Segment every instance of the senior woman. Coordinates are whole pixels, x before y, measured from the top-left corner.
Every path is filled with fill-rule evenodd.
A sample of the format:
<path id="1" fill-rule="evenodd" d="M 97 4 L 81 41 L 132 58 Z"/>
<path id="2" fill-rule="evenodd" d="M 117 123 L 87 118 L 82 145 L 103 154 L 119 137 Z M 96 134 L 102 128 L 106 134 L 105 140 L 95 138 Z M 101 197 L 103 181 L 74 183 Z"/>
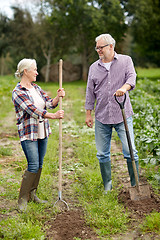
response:
<path id="1" fill-rule="evenodd" d="M 57 90 L 57 96 L 53 99 L 48 96 L 45 91 L 42 90 L 41 87 L 34 83 L 38 74 L 36 61 L 33 59 L 27 59 L 25 58 L 20 61 L 17 66 L 17 70 L 15 74 L 16 78 L 20 79 L 20 82 L 16 86 L 12 93 L 12 98 L 15 108 L 18 129 L 21 145 L 27 160 L 28 166 L 23 176 L 19 196 L 18 203 L 18 207 L 20 211 L 25 211 L 27 207 L 27 202 L 30 200 L 40 203 L 46 202 L 41 200 L 36 196 L 36 193 L 42 171 L 43 161 L 46 151 L 48 138 L 51 132 L 48 119 L 60 119 L 64 118 L 64 111 L 60 110 L 54 113 L 47 112 L 46 108 L 53 109 L 58 106 L 59 98 L 65 96 L 65 92 L 63 88 Z"/>

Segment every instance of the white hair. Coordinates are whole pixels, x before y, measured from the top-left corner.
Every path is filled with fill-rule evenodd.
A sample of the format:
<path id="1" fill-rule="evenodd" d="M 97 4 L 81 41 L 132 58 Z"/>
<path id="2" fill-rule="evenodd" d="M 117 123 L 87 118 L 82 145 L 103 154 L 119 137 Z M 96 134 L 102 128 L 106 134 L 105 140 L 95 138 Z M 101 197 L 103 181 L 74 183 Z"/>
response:
<path id="1" fill-rule="evenodd" d="M 25 58 L 23 59 L 18 63 L 17 67 L 17 71 L 15 72 L 15 76 L 17 79 L 21 79 L 21 78 L 23 75 L 24 69 L 25 69 L 29 70 L 32 64 L 35 63 L 36 65 L 36 60 L 34 59 L 29 59 Z"/>
<path id="2" fill-rule="evenodd" d="M 101 39 L 103 39 L 106 43 L 107 44 L 112 44 L 114 48 L 116 43 L 116 42 L 110 34 L 102 34 L 98 36 L 98 38 L 97 36 L 95 40 L 96 42 L 100 40 Z"/>

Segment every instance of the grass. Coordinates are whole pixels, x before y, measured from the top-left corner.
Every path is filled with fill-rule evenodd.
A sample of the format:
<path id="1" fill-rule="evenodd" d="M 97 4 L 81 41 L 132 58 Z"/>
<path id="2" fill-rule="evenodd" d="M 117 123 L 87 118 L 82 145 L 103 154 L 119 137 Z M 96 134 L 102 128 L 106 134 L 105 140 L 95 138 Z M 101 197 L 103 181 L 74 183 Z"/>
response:
<path id="1" fill-rule="evenodd" d="M 160 68 L 136 68 L 138 78 L 143 78 L 156 79 L 160 79 Z"/>
<path id="2" fill-rule="evenodd" d="M 143 223 L 144 224 L 140 226 L 142 231 L 145 232 L 154 232 L 160 234 L 160 213 L 158 212 L 152 212 L 151 214 L 146 216 L 146 218 Z"/>
<path id="3" fill-rule="evenodd" d="M 64 83 L 63 85 L 66 91 L 66 96 L 63 102 L 63 108 L 65 111 L 65 118 L 63 121 L 63 146 L 64 150 L 63 155 L 64 162 L 63 169 L 65 175 L 74 183 L 70 186 L 72 190 L 72 194 L 78 198 L 80 204 L 85 211 L 85 217 L 88 224 L 100 235 L 108 238 L 114 234 L 126 232 L 129 225 L 130 218 L 123 205 L 118 203 L 118 193 L 119 189 L 114 188 L 116 185 L 116 176 L 113 175 L 113 190 L 109 195 L 103 195 L 103 186 L 100 174 L 99 164 L 96 158 L 96 150 L 94 138 L 94 129 L 87 128 L 85 124 L 85 112 L 84 108 L 85 98 L 85 91 L 86 83 L 79 81 L 71 83 Z M 50 219 L 55 217 L 57 213 L 57 209 L 53 208 L 53 202 L 57 200 L 58 192 L 56 188 L 58 175 L 58 120 L 50 121 L 52 133 L 49 139 L 47 152 L 45 157 L 43 170 L 38 191 L 38 196 L 43 199 L 49 201 L 48 205 L 39 205 L 32 202 L 28 204 L 28 209 L 27 214 L 12 213 L 15 209 L 15 204 L 18 197 L 18 188 L 20 187 L 21 177 L 26 167 L 26 161 L 24 156 L 16 156 L 12 149 L 12 145 L 20 140 L 16 138 L 10 139 L 12 143 L 8 149 L 4 147 L 0 149 L 0 159 L 7 157 L 15 159 L 7 161 L 7 164 L 1 166 L 0 171 L 1 192 L 0 197 L 5 204 L 0 211 L 2 218 L 0 225 L 0 238 L 6 239 L 45 239 L 46 229 L 43 224 Z M 13 110 L 13 105 L 11 99 L 11 94 L 16 82 L 11 76 L 0 77 L 1 86 L 0 91 L 0 111 L 3 112 L 0 120 L 4 120 L 8 113 Z M 141 232 L 159 232 L 159 222 L 158 224 L 159 213 L 153 213 L 145 217 L 144 221 L 141 225 Z M 43 89 L 48 91 L 53 97 L 58 87 L 57 83 L 40 83 Z M 137 87 L 134 93 L 145 87 L 145 79 L 139 79 Z M 65 150 L 69 147 L 73 149 L 73 154 L 70 163 L 66 161 L 68 156 Z M 153 106 L 157 95 L 151 91 L 149 94 Z M 147 72 L 143 75 L 148 78 L 155 77 L 155 72 Z M 149 177 L 155 169 L 155 168 L 146 171 Z M 152 85 L 148 79 L 147 86 Z M 137 94 L 137 98 L 141 104 L 141 100 L 138 99 L 140 95 Z M 12 131 L 15 131 L 15 126 L 13 126 Z M 152 88 L 147 87 L 146 91 Z M 4 98 L 4 92 L 6 97 Z"/>
<path id="4" fill-rule="evenodd" d="M 12 156 L 12 149 L 11 148 L 1 147 L 0 150 L 0 157 L 5 156 Z"/>

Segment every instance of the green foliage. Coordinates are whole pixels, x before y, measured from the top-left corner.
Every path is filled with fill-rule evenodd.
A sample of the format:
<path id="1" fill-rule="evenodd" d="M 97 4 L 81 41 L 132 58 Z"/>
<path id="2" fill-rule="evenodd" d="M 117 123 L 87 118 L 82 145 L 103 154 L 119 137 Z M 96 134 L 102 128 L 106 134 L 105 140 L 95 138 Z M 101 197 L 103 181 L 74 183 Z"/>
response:
<path id="1" fill-rule="evenodd" d="M 146 168 L 146 175 L 147 177 L 156 189 L 159 189 L 160 177 L 160 171 L 159 167 L 160 161 L 160 137 L 159 133 L 160 125 L 160 100 L 159 93 L 160 89 L 159 84 L 159 79 L 156 79 L 155 76 L 159 76 L 159 71 L 156 72 L 148 70 L 143 69 L 139 69 L 140 75 L 144 74 L 144 78 L 138 79 L 136 90 L 130 93 L 132 103 L 135 114 L 134 115 L 134 119 L 135 139 L 137 148 L 138 148 L 141 165 Z"/>
<path id="2" fill-rule="evenodd" d="M 135 60 L 137 60 L 136 63 L 141 65 L 142 66 L 147 66 L 147 63 L 152 63 L 159 67 L 160 65 L 159 58 L 160 60 L 160 27 L 159 23 L 160 19 L 160 5 L 158 0 L 153 1 L 151 0 L 129 0 L 131 1 L 122 0 L 122 4 L 123 3 L 129 18 L 129 22 L 131 26 L 132 33 L 134 45 L 133 47 L 133 51 L 136 52 L 136 56 Z"/>
<path id="3" fill-rule="evenodd" d="M 160 213 L 158 212 L 153 212 L 149 215 L 147 215 L 143 223 L 144 224 L 140 226 L 142 231 L 145 232 L 151 232 L 160 233 Z"/>

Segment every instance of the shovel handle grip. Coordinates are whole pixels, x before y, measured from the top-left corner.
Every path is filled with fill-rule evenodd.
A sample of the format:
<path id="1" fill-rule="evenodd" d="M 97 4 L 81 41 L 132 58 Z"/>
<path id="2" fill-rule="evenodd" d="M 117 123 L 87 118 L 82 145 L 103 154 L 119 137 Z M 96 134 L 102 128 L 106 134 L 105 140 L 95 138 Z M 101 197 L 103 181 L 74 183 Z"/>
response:
<path id="1" fill-rule="evenodd" d="M 124 100 L 121 102 L 118 101 L 116 94 L 114 96 L 116 101 L 119 105 L 121 109 L 124 109 L 124 105 L 126 100 L 126 93 L 124 93 Z"/>

